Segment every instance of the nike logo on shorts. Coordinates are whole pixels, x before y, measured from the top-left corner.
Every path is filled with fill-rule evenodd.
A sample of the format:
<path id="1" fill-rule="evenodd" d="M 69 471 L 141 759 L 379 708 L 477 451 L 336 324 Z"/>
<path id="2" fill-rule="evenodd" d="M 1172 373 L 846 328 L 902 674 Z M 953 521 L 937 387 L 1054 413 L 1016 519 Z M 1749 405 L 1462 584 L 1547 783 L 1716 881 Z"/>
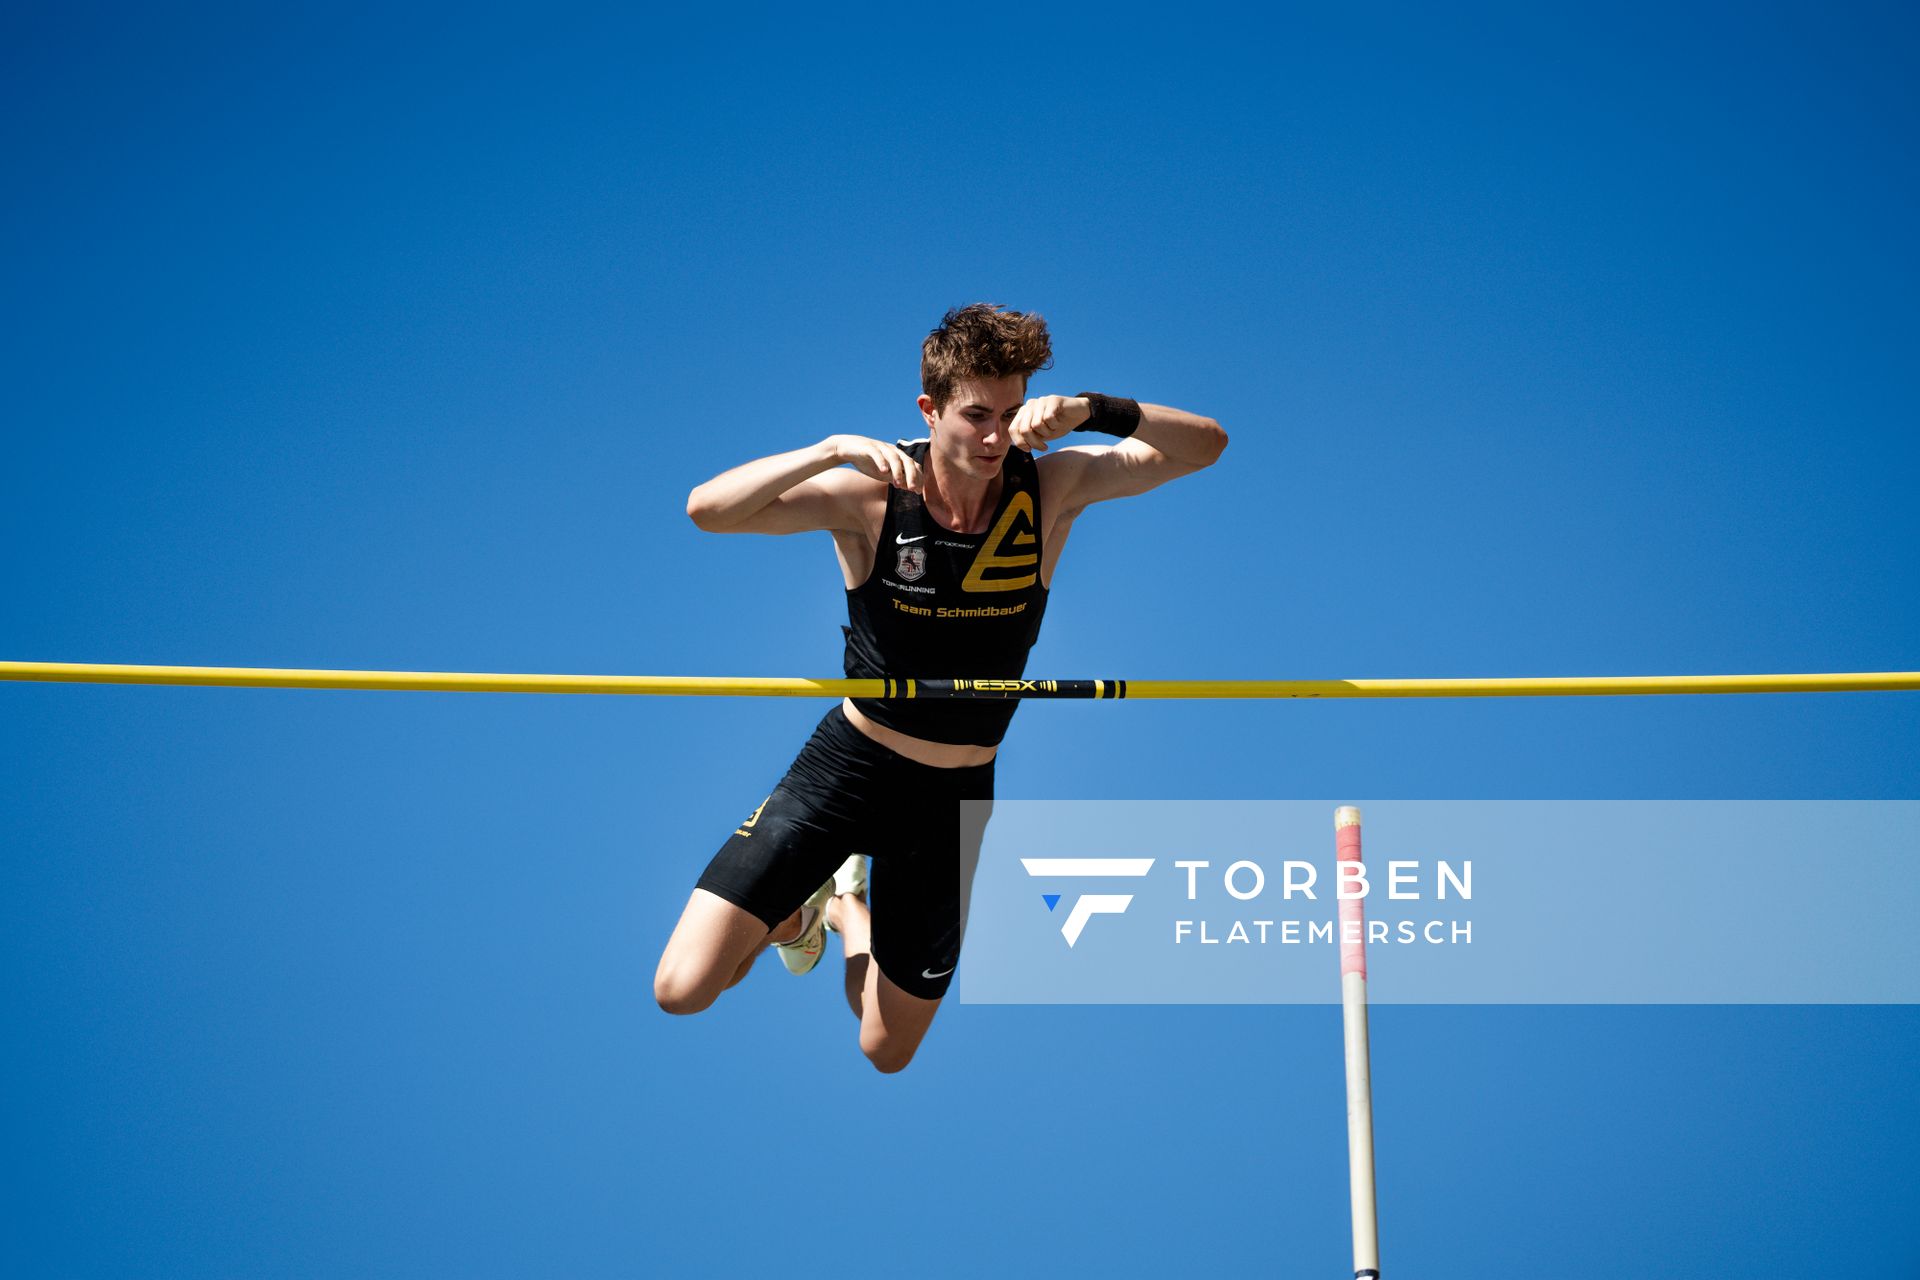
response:
<path id="1" fill-rule="evenodd" d="M 922 540 L 930 535 L 919 535 L 910 538 L 896 533 L 896 543 L 902 545 Z"/>
<path id="2" fill-rule="evenodd" d="M 951 966 L 948 970 L 937 973 L 924 969 L 921 976 L 925 979 L 935 979 L 946 976 L 954 971 Z"/>

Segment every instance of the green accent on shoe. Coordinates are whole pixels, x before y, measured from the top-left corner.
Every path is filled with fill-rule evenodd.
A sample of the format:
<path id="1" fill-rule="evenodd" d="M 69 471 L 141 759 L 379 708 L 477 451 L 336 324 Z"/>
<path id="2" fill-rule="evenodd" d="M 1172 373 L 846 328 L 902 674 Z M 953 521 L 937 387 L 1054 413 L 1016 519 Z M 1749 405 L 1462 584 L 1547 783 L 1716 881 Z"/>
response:
<path id="1" fill-rule="evenodd" d="M 783 963 L 790 973 L 800 975 L 811 971 L 818 963 L 824 951 L 825 919 L 825 903 L 832 895 L 833 881 L 829 880 L 811 895 L 802 906 L 802 923 L 798 935 L 788 942 L 775 944 Z"/>

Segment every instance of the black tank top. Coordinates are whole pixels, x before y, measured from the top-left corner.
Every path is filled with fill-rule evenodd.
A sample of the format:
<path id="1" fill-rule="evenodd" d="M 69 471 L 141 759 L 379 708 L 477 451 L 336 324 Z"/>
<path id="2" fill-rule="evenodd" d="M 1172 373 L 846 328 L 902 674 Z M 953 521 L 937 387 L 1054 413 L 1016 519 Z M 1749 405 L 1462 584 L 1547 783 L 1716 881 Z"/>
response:
<path id="1" fill-rule="evenodd" d="M 1029 452 L 1013 447 L 1004 455 L 1002 490 L 985 534 L 959 534 L 934 522 L 919 494 L 893 488 L 867 580 L 847 592 L 850 625 L 846 627 L 845 672 L 849 678 L 1014 678 L 1023 674 L 1030 649 L 1037 638 L 1049 593 L 1041 584 L 1041 515 L 1037 467 Z M 952 744 L 997 746 L 1018 706 L 1018 700 L 856 700 L 854 705 L 873 722 L 919 739 Z M 927 472 L 928 440 L 898 443 Z"/>

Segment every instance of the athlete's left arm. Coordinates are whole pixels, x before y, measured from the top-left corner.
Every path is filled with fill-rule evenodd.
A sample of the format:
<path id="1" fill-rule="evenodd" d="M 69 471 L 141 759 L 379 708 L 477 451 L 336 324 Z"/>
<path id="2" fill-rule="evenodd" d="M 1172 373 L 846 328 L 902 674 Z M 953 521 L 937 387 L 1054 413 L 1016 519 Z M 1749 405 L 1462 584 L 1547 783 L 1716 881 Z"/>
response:
<path id="1" fill-rule="evenodd" d="M 1228 442 L 1228 435 L 1216 420 L 1168 406 L 1141 403 L 1141 421 L 1132 435 L 1110 445 L 1073 446 L 1060 449 L 1045 464 L 1051 473 L 1051 501 L 1060 512 L 1077 511 L 1093 503 L 1141 494 L 1171 480 L 1208 467 L 1220 457 Z M 1012 433 L 1014 442 L 1038 451 L 1087 420 L 1090 405 L 1080 397 L 1041 397 L 1024 407 Z M 1054 406 L 1040 406 L 1040 399 L 1062 402 Z"/>

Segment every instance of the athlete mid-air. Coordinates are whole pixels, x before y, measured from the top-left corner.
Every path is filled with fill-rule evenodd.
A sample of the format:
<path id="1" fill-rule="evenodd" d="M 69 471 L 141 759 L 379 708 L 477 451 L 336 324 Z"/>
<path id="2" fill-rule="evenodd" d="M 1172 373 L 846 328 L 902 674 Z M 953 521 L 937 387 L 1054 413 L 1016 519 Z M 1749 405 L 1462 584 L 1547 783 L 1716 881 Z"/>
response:
<path id="1" fill-rule="evenodd" d="M 1051 365 L 1050 337 L 1042 317 L 978 303 L 951 311 L 923 343 L 919 406 L 928 437 L 894 444 L 847 434 L 741 465 L 693 489 L 687 513 L 708 532 L 831 533 L 847 589 L 845 673 L 849 677 L 1019 677 L 1039 630 L 1058 558 L 1074 521 L 1091 504 L 1141 493 L 1214 463 L 1228 442 L 1218 422 L 1180 410 L 1092 393 L 1025 399 L 1028 376 Z M 860 1023 L 860 1048 L 881 1072 L 906 1067 L 932 1023 L 959 959 L 962 910 L 982 830 L 961 821 L 961 801 L 991 799 L 995 755 L 1018 701 L 848 699 L 829 710 L 774 791 L 735 830 L 702 874 L 661 958 L 653 985 L 660 1006 L 671 1013 L 698 1013 L 743 978 L 762 949 L 774 944 L 790 972 L 807 973 L 820 959 L 827 929 L 844 940 L 846 997 Z M 1118 443 L 1047 450 L 1070 431 L 1103 432 Z M 870 855 L 881 901 L 869 910 L 864 855 Z"/>

